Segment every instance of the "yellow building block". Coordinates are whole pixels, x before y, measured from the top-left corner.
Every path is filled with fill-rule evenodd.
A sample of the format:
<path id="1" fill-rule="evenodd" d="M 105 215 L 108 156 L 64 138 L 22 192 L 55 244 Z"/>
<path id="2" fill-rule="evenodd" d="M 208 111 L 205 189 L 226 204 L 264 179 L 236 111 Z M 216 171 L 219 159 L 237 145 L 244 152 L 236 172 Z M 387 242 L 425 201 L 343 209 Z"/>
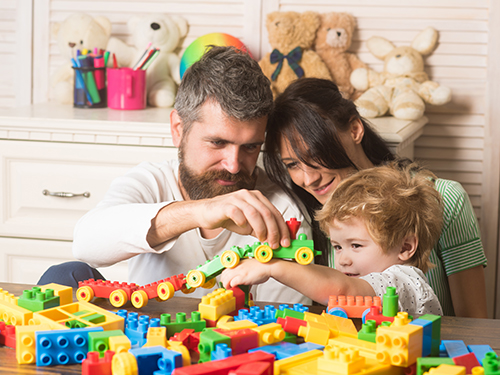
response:
<path id="1" fill-rule="evenodd" d="M 263 346 L 272 344 L 278 342 L 282 341 L 285 337 L 285 332 L 280 324 L 274 323 L 269 323 L 261 326 L 250 328 L 255 331 L 259 334 L 259 346 Z"/>
<path id="2" fill-rule="evenodd" d="M 450 365 L 444 364 L 442 364 L 437 367 L 433 368 L 432 368 L 427 372 L 424 373 L 424 375 L 466 375 L 466 368 L 463 366 Z"/>
<path id="3" fill-rule="evenodd" d="M 336 333 L 332 336 L 336 336 L 338 331 L 338 335 L 346 336 L 354 338 L 357 338 L 358 334 L 356 327 L 351 319 L 348 319 L 328 314 L 324 312 L 320 315 L 325 319 L 325 322 L 333 333 Z"/>
<path id="4" fill-rule="evenodd" d="M 310 321 L 315 322 L 324 323 L 326 324 L 324 317 L 322 315 L 313 313 L 307 311 L 305 312 L 304 313 L 304 320 L 308 322 Z"/>
<path id="5" fill-rule="evenodd" d="M 45 323 L 50 325 L 52 329 L 58 329 L 65 328 L 66 321 L 67 322 L 75 320 L 84 324 L 88 327 L 103 327 L 104 330 L 124 330 L 124 319 L 121 317 L 104 309 L 90 303 L 88 302 L 80 301 L 69 304 L 33 313 L 32 324 L 40 324 Z M 105 320 L 100 323 L 93 323 L 84 319 L 84 318 L 95 314 L 99 314 L 104 316 Z"/>
<path id="6" fill-rule="evenodd" d="M 36 346 L 35 331 L 46 331 L 50 330 L 49 325 L 45 324 L 40 325 L 32 325 L 16 326 L 16 359 L 19 364 L 25 364 L 36 363 Z"/>
<path id="7" fill-rule="evenodd" d="M 59 296 L 60 298 L 60 306 L 64 305 L 69 304 L 73 302 L 73 288 L 68 286 L 58 284 L 54 283 L 44 285 L 40 286 L 42 292 L 45 292 L 46 289 L 53 289 L 54 291 L 54 295 Z"/>
<path id="8" fill-rule="evenodd" d="M 317 368 L 318 370 L 332 373 L 347 374 L 345 375 L 352 374 L 359 372 L 365 368 L 366 358 L 359 355 L 359 350 L 355 349 L 349 349 L 336 346 L 326 346 L 322 357 L 318 358 Z"/>
<path id="9" fill-rule="evenodd" d="M 3 302 L 12 304 L 17 305 L 18 303 L 17 304 L 18 297 L 14 296 L 14 294 L 10 293 L 2 288 L 0 288 L 0 301 L 4 301 Z"/>
<path id="10" fill-rule="evenodd" d="M 220 288 L 211 293 L 210 293 L 205 296 L 203 296 L 201 302 L 198 307 L 198 310 L 202 319 L 206 319 L 214 321 L 218 320 L 222 316 L 234 311 L 236 308 L 236 299 L 233 295 L 233 291 Z"/>
<path id="11" fill-rule="evenodd" d="M 217 328 L 219 328 L 229 330 L 236 330 L 259 327 L 256 323 L 255 323 L 248 320 L 240 320 L 238 321 L 229 321 L 225 322 L 219 321 L 217 323 Z"/>
<path id="12" fill-rule="evenodd" d="M 411 322 L 412 321 L 409 317 L 407 312 L 398 312 L 390 326 L 394 326 L 394 327 L 398 326 L 402 326 L 407 324 Z"/>
<path id="13" fill-rule="evenodd" d="M 377 359 L 377 345 L 374 343 L 359 339 L 346 336 L 340 336 L 333 338 L 328 341 L 328 346 L 338 346 L 342 348 L 358 350 L 360 356 L 375 360 Z"/>
<path id="14" fill-rule="evenodd" d="M 291 371 L 296 367 L 306 365 L 310 365 L 307 373 L 315 373 L 317 366 L 317 359 L 323 356 L 323 352 L 319 350 L 313 350 L 280 360 L 274 362 L 274 375 L 291 375 Z"/>
<path id="15" fill-rule="evenodd" d="M 308 321 L 306 326 L 300 326 L 298 330 L 298 336 L 303 337 L 305 342 L 311 342 L 317 344 L 326 346 L 331 335 L 330 330 L 326 324 L 312 321 Z"/>
<path id="16" fill-rule="evenodd" d="M 181 342 L 177 341 L 169 340 L 168 343 L 167 349 L 181 353 L 183 360 L 183 366 L 190 366 L 191 364 L 191 359 L 189 351 L 186 346 L 184 346 Z"/>
<path id="17" fill-rule="evenodd" d="M 0 301 L 0 318 L 7 324 L 19 326 L 22 325 L 27 325 L 32 318 L 33 312 L 17 305 L 17 298 L 13 299 L 6 294 L 4 295 L 5 299 Z"/>
<path id="18" fill-rule="evenodd" d="M 166 327 L 149 327 L 148 329 L 147 336 L 147 340 L 146 344 L 142 345 L 145 347 L 158 346 L 162 346 L 166 348 L 167 348 L 168 344 L 166 334 L 167 336 L 167 332 Z"/>
<path id="19" fill-rule="evenodd" d="M 378 326 L 376 333 L 376 339 L 377 359 L 380 363 L 403 367 L 407 367 L 416 362 L 417 358 L 422 356 L 423 328 L 420 326 L 407 324 L 402 326 L 388 326 L 390 327 Z"/>
<path id="20" fill-rule="evenodd" d="M 126 336 L 124 335 L 120 335 L 122 336 L 113 336 L 109 337 L 109 350 L 114 351 L 116 354 L 124 352 L 128 352 L 129 349 L 131 349 L 131 343 L 130 339 Z"/>

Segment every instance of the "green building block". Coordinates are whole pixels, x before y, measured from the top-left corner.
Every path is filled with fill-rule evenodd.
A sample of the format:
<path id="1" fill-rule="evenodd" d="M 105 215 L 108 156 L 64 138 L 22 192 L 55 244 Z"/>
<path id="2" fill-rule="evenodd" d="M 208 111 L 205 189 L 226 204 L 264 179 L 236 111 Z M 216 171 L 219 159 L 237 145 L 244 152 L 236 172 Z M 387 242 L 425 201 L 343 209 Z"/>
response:
<path id="1" fill-rule="evenodd" d="M 116 336 L 125 336 L 124 332 L 120 330 L 112 330 L 108 331 L 89 332 L 89 351 L 98 351 L 100 358 L 104 357 L 104 353 L 109 349 L 109 338 Z"/>
<path id="2" fill-rule="evenodd" d="M 167 329 L 167 340 L 175 334 L 175 333 L 180 332 L 185 329 L 194 329 L 196 333 L 201 331 L 206 328 L 206 320 L 201 319 L 199 311 L 193 311 L 191 314 L 191 319 L 186 319 L 186 313 L 177 313 L 175 322 L 171 321 L 171 314 L 162 314 L 160 317 L 160 326 L 165 326 Z"/>
<path id="3" fill-rule="evenodd" d="M 363 324 L 361 329 L 358 333 L 358 339 L 371 342 L 376 344 L 376 321 L 374 320 L 369 320 L 364 324 Z"/>
<path id="4" fill-rule="evenodd" d="M 433 322 L 432 323 L 432 331 L 431 352 L 431 356 L 435 357 L 439 357 L 439 347 L 441 343 L 441 338 L 440 334 L 441 330 L 441 317 L 436 315 L 426 314 L 418 318 Z"/>
<path id="5" fill-rule="evenodd" d="M 386 292 L 383 296 L 382 307 L 382 315 L 388 317 L 393 317 L 397 315 L 399 309 L 398 302 L 398 296 L 396 293 L 396 288 L 394 287 L 387 287 Z"/>
<path id="6" fill-rule="evenodd" d="M 211 352 L 215 350 L 215 346 L 218 344 L 224 343 L 231 347 L 231 338 L 213 330 L 214 329 L 204 329 L 200 334 L 200 339 L 198 347 L 200 356 L 199 359 L 199 363 L 211 361 Z"/>
<path id="7" fill-rule="evenodd" d="M 286 309 L 286 308 L 282 310 L 277 309 L 276 312 L 275 317 L 278 318 L 284 318 L 288 316 L 291 317 L 302 320 L 304 320 L 304 318 L 305 314 L 301 312 L 293 310 L 294 309 Z"/>
<path id="8" fill-rule="evenodd" d="M 287 332 L 285 332 L 285 338 L 282 340 L 285 342 L 287 342 L 295 344 L 297 343 L 297 336 L 291 333 Z"/>
<path id="9" fill-rule="evenodd" d="M 452 365 L 454 366 L 455 364 L 452 358 L 446 357 L 418 357 L 416 367 L 417 371 L 417 375 L 422 375 L 426 372 L 427 372 L 432 368 L 437 367 L 442 364 Z"/>
<path id="10" fill-rule="evenodd" d="M 42 292 L 40 287 L 34 287 L 30 290 L 24 290 L 22 294 L 18 299 L 18 306 L 22 307 L 31 311 L 36 312 L 40 311 L 54 307 L 60 306 L 60 297 L 54 295 L 54 289 L 46 289 L 45 292 Z"/>
<path id="11" fill-rule="evenodd" d="M 483 361 L 484 375 L 500 375 L 500 363 L 498 357 L 495 352 L 487 352 Z"/>
<path id="12" fill-rule="evenodd" d="M 88 327 L 88 325 L 84 323 L 77 320 L 69 320 L 71 321 L 66 321 L 65 326 L 71 329 L 76 328 L 84 328 Z"/>
<path id="13" fill-rule="evenodd" d="M 106 321 L 106 317 L 104 315 L 96 313 L 94 313 L 94 314 L 83 317 L 82 320 L 84 320 L 94 324 L 97 324 L 102 323 Z"/>

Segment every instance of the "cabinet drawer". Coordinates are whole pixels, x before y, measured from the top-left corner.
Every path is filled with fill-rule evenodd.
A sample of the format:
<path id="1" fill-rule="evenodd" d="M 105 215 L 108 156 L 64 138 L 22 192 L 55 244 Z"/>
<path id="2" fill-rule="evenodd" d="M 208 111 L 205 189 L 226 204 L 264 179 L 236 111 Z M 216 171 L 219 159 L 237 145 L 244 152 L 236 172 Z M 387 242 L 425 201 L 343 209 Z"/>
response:
<path id="1" fill-rule="evenodd" d="M 98 203 L 103 197 L 113 179 L 125 173 L 132 167 L 143 161 L 159 161 L 177 157 L 177 149 L 162 147 L 144 147 L 59 143 L 47 142 L 11 141 L 0 141 L 0 176 L 1 180 L 0 201 L 0 235 L 14 237 L 71 240 L 74 226 L 79 218 Z M 79 196 L 68 198 L 48 195 L 44 195 L 43 191 L 54 193 L 60 192 L 78 194 L 88 193 L 89 197 Z"/>

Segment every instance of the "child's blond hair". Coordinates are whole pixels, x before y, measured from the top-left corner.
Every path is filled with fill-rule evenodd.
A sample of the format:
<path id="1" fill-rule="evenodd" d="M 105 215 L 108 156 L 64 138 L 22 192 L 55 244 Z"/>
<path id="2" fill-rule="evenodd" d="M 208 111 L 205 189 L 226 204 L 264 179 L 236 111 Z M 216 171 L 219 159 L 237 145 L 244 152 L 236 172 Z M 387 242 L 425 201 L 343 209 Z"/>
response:
<path id="1" fill-rule="evenodd" d="M 341 222 L 354 217 L 363 219 L 369 233 L 374 241 L 386 252 L 402 244 L 405 237 L 409 235 L 415 235 L 419 241 L 415 253 L 406 264 L 413 265 L 425 272 L 433 266 L 429 259 L 430 253 L 440 236 L 442 227 L 442 203 L 440 195 L 434 188 L 435 175 L 414 163 L 404 166 L 396 162 L 389 165 L 362 170 L 342 181 L 321 210 L 316 213 L 316 219 L 324 232 L 329 235 L 328 229 L 335 220 Z"/>

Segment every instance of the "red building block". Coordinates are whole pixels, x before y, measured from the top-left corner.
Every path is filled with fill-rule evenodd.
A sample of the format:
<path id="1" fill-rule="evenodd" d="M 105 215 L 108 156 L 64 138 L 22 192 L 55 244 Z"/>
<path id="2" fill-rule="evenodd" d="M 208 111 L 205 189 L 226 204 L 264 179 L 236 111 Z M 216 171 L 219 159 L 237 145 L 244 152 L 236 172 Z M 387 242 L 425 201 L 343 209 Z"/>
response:
<path id="1" fill-rule="evenodd" d="M 307 327 L 307 321 L 287 316 L 288 317 L 282 318 L 277 318 L 277 323 L 281 325 L 282 326 L 284 331 L 291 334 L 298 335 L 299 327 L 302 326 Z"/>
<path id="2" fill-rule="evenodd" d="M 103 358 L 99 358 L 99 352 L 88 352 L 87 357 L 82 363 L 82 375 L 112 375 L 111 363 L 115 352 L 111 351 L 106 351 Z"/>
<path id="3" fill-rule="evenodd" d="M 374 297 L 370 296 L 347 296 L 341 295 L 337 296 L 333 295 L 329 297 L 329 301 L 327 309 L 328 313 L 331 309 L 338 308 L 343 309 L 349 318 L 361 318 L 364 312 L 369 309 L 373 306 L 378 306 L 381 310 L 381 298 L 377 296 Z"/>
<path id="4" fill-rule="evenodd" d="M 370 309 L 369 313 L 365 316 L 365 321 L 371 320 L 375 321 L 377 326 L 379 326 L 382 322 L 387 321 L 392 322 L 394 321 L 394 317 L 388 317 L 381 314 L 380 308 L 376 306 L 371 306 Z"/>
<path id="5" fill-rule="evenodd" d="M 216 329 L 214 330 L 222 334 L 231 338 L 231 347 L 233 356 L 239 354 L 248 352 L 248 350 L 256 348 L 259 346 L 259 334 L 255 331 L 251 329 L 232 330 Z"/>
<path id="6" fill-rule="evenodd" d="M 0 322 L 0 345 L 2 345 L 15 349 L 16 347 L 16 335 L 15 326 L 13 325 L 6 325 L 4 321 Z"/>
<path id="7" fill-rule="evenodd" d="M 462 366 L 466 367 L 466 374 L 472 374 L 472 368 L 477 366 L 481 366 L 474 353 L 469 353 L 460 356 L 454 357 L 452 358 L 454 363 L 458 366 Z"/>
<path id="8" fill-rule="evenodd" d="M 229 372 L 229 375 L 273 375 L 273 368 L 271 364 L 266 362 L 255 362 L 253 363 L 245 364 L 241 366 L 236 369 Z"/>

